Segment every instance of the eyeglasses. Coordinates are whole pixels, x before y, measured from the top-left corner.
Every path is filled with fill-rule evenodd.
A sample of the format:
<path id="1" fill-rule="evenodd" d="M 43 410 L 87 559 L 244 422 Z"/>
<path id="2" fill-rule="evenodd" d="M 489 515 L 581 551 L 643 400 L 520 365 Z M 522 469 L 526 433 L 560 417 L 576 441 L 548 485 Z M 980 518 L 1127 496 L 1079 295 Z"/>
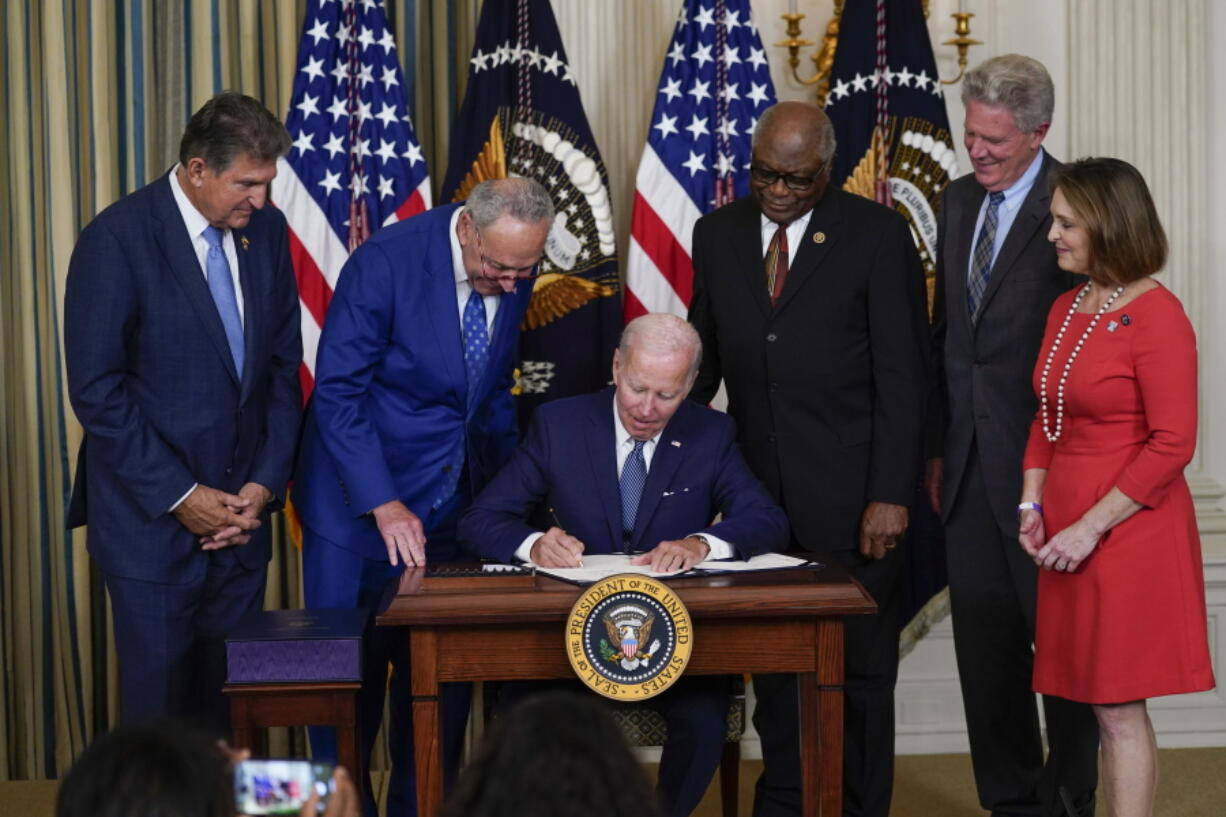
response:
<path id="1" fill-rule="evenodd" d="M 476 237 L 477 249 L 481 264 L 481 275 L 488 280 L 495 281 L 529 280 L 538 276 L 540 269 L 540 261 L 525 267 L 511 267 L 486 257 L 483 251 L 483 244 L 479 231 L 474 223 L 472 227 Z M 495 274 L 490 275 L 487 271 L 487 267 Z"/>
<path id="2" fill-rule="evenodd" d="M 778 180 L 782 179 L 785 185 L 794 192 L 803 192 L 812 187 L 819 179 L 825 170 L 827 164 L 823 162 L 812 176 L 800 176 L 793 174 L 783 174 L 758 165 L 751 165 L 750 174 L 753 181 L 765 187 L 769 187 L 775 184 Z"/>

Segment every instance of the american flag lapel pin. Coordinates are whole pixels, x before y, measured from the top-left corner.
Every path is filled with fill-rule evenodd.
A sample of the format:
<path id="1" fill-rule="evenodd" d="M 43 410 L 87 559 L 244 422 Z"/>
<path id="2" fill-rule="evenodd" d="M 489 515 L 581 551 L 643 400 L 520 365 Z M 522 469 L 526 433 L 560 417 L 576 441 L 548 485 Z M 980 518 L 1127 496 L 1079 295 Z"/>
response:
<path id="1" fill-rule="evenodd" d="M 672 440 L 671 443 L 672 446 L 680 448 L 682 444 L 680 441 L 676 440 Z"/>
<path id="2" fill-rule="evenodd" d="M 250 243 L 249 239 L 244 235 L 240 237 L 240 241 L 243 249 L 245 251 L 249 249 Z"/>

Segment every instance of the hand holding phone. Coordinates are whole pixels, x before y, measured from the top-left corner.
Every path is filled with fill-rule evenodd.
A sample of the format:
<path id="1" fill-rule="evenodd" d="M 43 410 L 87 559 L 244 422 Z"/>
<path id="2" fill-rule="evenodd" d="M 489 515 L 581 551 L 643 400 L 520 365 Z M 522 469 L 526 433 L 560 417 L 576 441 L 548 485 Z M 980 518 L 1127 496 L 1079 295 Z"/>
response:
<path id="1" fill-rule="evenodd" d="M 234 780 L 236 808 L 239 813 L 256 817 L 267 815 L 298 815 L 303 813 L 303 807 L 314 795 L 317 813 L 324 813 L 335 787 L 332 765 L 304 760 L 278 759 L 256 759 L 243 761 L 236 765 Z"/>

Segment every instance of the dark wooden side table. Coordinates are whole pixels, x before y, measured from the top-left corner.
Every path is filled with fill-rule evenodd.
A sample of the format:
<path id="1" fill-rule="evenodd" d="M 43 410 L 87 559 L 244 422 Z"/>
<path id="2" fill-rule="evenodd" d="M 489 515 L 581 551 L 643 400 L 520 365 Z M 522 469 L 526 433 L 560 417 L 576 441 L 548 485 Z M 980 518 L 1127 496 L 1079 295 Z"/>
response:
<path id="1" fill-rule="evenodd" d="M 265 752 L 265 728 L 276 726 L 330 726 L 336 728 L 338 762 L 347 769 L 354 780 L 363 781 L 360 748 L 360 728 L 357 697 L 361 682 L 296 682 L 272 684 L 230 684 L 223 687 L 223 692 L 229 697 L 231 708 L 232 734 L 235 748 L 250 748 L 255 755 Z"/>
<path id="2" fill-rule="evenodd" d="M 858 583 L 839 567 L 831 565 L 818 570 L 794 570 L 669 580 L 667 584 L 686 604 L 694 624 L 694 645 L 686 673 L 710 674 L 795 672 L 799 674 L 803 813 L 807 817 L 841 816 L 843 697 L 843 615 L 875 613 L 876 605 Z M 426 577 L 424 568 L 407 570 L 377 623 L 382 626 L 407 626 L 413 659 L 411 672 L 418 807 L 420 817 L 433 817 L 442 802 L 441 735 L 439 683 L 496 680 L 562 679 L 575 677 L 564 650 L 564 621 L 582 588 L 542 576 Z"/>

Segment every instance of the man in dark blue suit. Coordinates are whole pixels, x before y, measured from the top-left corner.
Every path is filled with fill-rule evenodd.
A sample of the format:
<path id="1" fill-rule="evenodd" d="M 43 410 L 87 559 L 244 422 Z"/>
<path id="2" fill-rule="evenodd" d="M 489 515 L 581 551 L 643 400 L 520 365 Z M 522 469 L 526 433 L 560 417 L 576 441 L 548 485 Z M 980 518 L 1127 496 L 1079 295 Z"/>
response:
<path id="1" fill-rule="evenodd" d="M 650 314 L 628 323 L 613 362 L 614 389 L 548 403 L 536 412 L 527 438 L 508 464 L 460 518 L 460 538 L 484 556 L 510 562 L 512 558 L 546 567 L 577 567 L 583 554 L 645 551 L 631 561 L 661 572 L 682 572 L 703 559 L 741 557 L 783 549 L 789 539 L 786 517 L 747 467 L 736 444 L 734 422 L 725 415 L 685 400 L 699 368 L 702 346 L 694 328 L 672 315 Z M 648 704 L 656 707 L 668 722 L 668 738 L 661 759 L 658 793 L 665 815 L 687 816 L 699 803 L 719 762 L 729 701 L 728 678 L 688 678 Z M 538 507 L 548 508 L 553 524 L 544 532 L 527 521 Z"/>
<path id="2" fill-rule="evenodd" d="M 304 528 L 304 587 L 308 607 L 375 609 L 385 585 L 407 566 L 454 559 L 460 554 L 454 537 L 458 515 L 512 453 L 517 439 L 511 392 L 518 334 L 553 217 L 551 198 L 538 183 L 525 179 L 504 179 L 477 184 L 464 205 L 443 206 L 380 230 L 353 254 L 343 269 L 325 321 L 318 352 L 315 390 L 307 417 L 293 494 Z M 362 711 L 363 752 L 367 758 L 382 716 L 389 660 L 393 665 L 390 736 L 393 771 L 388 800 L 389 815 L 413 815 L 415 808 L 407 636 L 375 629 L 367 642 Z M 447 775 L 455 771 L 466 712 L 468 686 L 444 690 L 444 756 Z M 324 735 L 311 732 L 317 757 L 332 751 Z"/>
<path id="3" fill-rule="evenodd" d="M 285 491 L 297 439 L 301 401 L 297 371 L 301 361 L 298 296 L 288 251 L 288 231 L 281 213 L 264 205 L 277 160 L 291 145 L 283 126 L 256 99 L 226 92 L 207 102 L 191 119 L 181 141 L 179 163 L 168 174 L 105 209 L 83 230 L 70 261 L 65 298 L 65 343 L 70 399 L 84 432 L 68 523 L 88 526 L 87 547 L 103 573 L 112 604 L 124 720 L 166 713 L 204 718 L 209 725 L 225 729 L 228 711 L 220 691 L 224 680 L 224 636 L 243 615 L 261 609 L 270 547 L 267 512 Z"/>

